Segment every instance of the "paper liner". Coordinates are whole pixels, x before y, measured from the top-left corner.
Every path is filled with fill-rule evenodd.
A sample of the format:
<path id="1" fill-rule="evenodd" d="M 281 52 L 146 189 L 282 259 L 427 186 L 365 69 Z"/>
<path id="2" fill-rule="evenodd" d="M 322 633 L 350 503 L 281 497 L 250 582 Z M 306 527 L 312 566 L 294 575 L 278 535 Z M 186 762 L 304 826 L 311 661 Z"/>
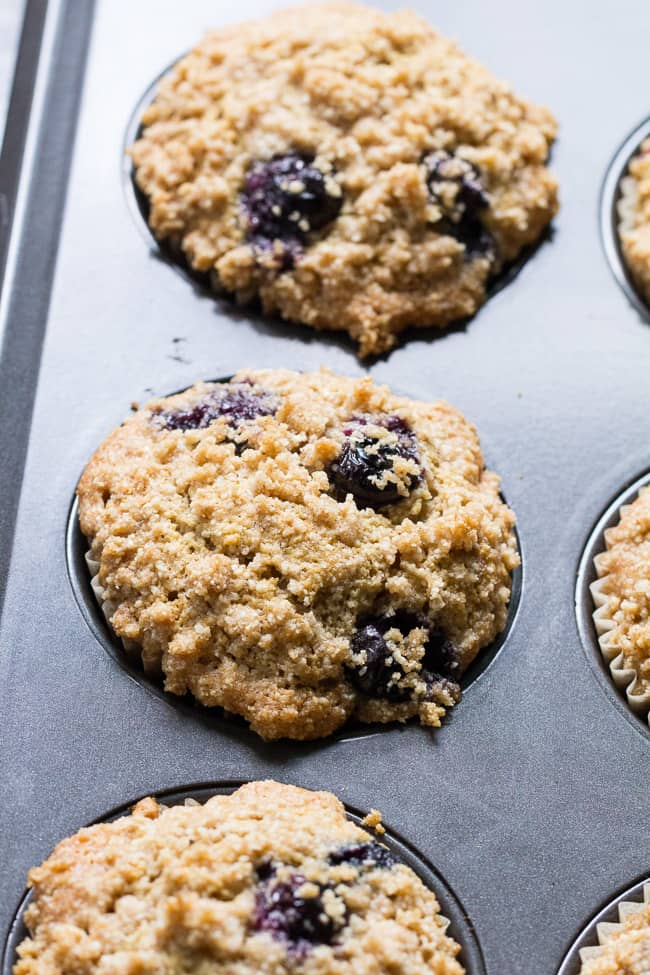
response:
<path id="1" fill-rule="evenodd" d="M 637 181 L 632 176 L 626 175 L 620 182 L 620 197 L 616 207 L 617 215 L 619 220 L 618 227 L 618 232 L 621 237 L 634 229 L 635 215 L 639 197 Z"/>
<path id="2" fill-rule="evenodd" d="M 624 655 L 615 645 L 614 635 L 617 625 L 608 614 L 609 597 L 605 591 L 609 576 L 602 574 L 602 553 L 593 558 L 594 565 L 599 578 L 590 585 L 590 591 L 596 609 L 592 617 L 595 625 L 599 645 L 603 658 L 608 664 L 611 676 L 617 688 L 625 694 L 629 706 L 635 713 L 647 716 L 650 726 L 650 689 L 645 689 L 636 671 L 625 664 Z M 618 511 L 622 517 L 631 505 L 624 505 Z M 605 545 L 607 548 L 607 532 L 605 532 Z"/>
<path id="3" fill-rule="evenodd" d="M 616 204 L 617 232 L 624 262 L 639 294 L 646 305 L 650 305 L 650 266 L 648 262 L 650 255 L 647 245 L 642 242 L 644 228 L 647 224 L 648 214 L 645 207 L 640 188 L 646 178 L 645 172 L 631 175 L 630 166 L 637 161 L 642 161 L 641 165 L 645 167 L 645 161 L 650 158 L 650 139 L 646 138 L 637 148 L 628 162 L 626 173 L 619 181 L 619 196 Z"/>
<path id="4" fill-rule="evenodd" d="M 641 912 L 650 902 L 650 882 L 644 885 L 643 901 L 638 902 L 622 901 L 618 906 L 619 922 L 601 922 L 596 927 L 596 932 L 599 944 L 595 946 L 591 946 L 580 949 L 579 953 L 582 964 L 598 956 L 606 945 L 620 932 L 622 924 L 630 917 Z"/>
<path id="5" fill-rule="evenodd" d="M 105 618 L 111 628 L 111 630 L 120 641 L 127 655 L 131 661 L 142 663 L 141 648 L 139 644 L 127 638 L 118 637 L 112 626 L 112 618 L 117 608 L 116 604 L 105 597 L 105 591 L 99 580 L 100 563 L 92 557 L 90 550 L 85 553 L 85 560 L 91 576 L 90 583 L 94 594 Z"/>

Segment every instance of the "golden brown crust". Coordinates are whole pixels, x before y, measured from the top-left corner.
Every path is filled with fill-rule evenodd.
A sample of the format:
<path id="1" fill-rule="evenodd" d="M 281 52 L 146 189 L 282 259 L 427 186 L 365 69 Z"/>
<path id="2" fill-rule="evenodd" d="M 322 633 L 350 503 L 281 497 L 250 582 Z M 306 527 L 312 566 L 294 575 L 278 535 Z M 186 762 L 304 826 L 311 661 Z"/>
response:
<path id="1" fill-rule="evenodd" d="M 311 738 L 329 734 L 354 714 L 363 721 L 405 720 L 415 715 L 434 726 L 453 701 L 443 694 L 428 699 L 421 687 L 409 701 L 393 702 L 360 694 L 345 676 L 358 620 L 401 610 L 423 615 L 446 633 L 456 647 L 463 670 L 505 625 L 513 568 L 518 564 L 513 533 L 514 516 L 498 496 L 498 477 L 485 469 L 475 429 L 446 403 L 429 404 L 395 396 L 368 379 L 348 379 L 323 371 L 309 375 L 270 369 L 238 373 L 234 381 L 248 380 L 277 399 L 277 413 L 244 423 L 239 434 L 247 444 L 243 451 L 232 442 L 234 434 L 222 417 L 203 430 L 167 430 L 158 420 L 160 412 L 192 407 L 214 388 L 202 383 L 180 395 L 148 404 L 108 437 L 87 466 L 78 488 L 81 528 L 91 542 L 91 557 L 100 564 L 98 582 L 112 609 L 112 626 L 120 637 L 138 643 L 146 668 L 163 672 L 167 689 L 243 715 L 261 736 Z M 415 432 L 424 475 L 405 498 L 378 510 L 333 496 L 328 469 L 340 452 L 345 423 L 359 415 L 398 414 Z M 396 651 L 406 655 L 416 683 L 427 634 L 416 628 Z"/>
<path id="2" fill-rule="evenodd" d="M 619 232 L 624 255 L 628 267 L 646 302 L 650 305 L 650 139 L 646 139 L 630 163 L 627 176 L 622 180 L 622 195 L 619 205 Z"/>
<path id="3" fill-rule="evenodd" d="M 21 943 L 13 975 L 157 975 L 199 971 L 208 975 L 296 972 L 296 957 L 287 941 L 255 926 L 256 895 L 264 885 L 256 868 L 272 862 L 278 881 L 299 873 L 312 885 L 323 885 L 322 903 L 328 916 L 337 917 L 347 910 L 347 918 L 332 944 L 315 943 L 299 953 L 301 975 L 371 975 L 382 970 L 397 975 L 464 975 L 456 959 L 460 947 L 447 935 L 435 896 L 406 865 L 397 864 L 382 869 L 329 864 L 331 851 L 372 840 L 368 833 L 347 820 L 342 804 L 330 793 L 309 791 L 271 782 L 255 782 L 199 805 L 162 808 L 152 798 L 141 801 L 129 816 L 87 828 L 59 844 L 49 858 L 28 877 L 35 893 L 25 918 L 31 936 Z"/>
<path id="4" fill-rule="evenodd" d="M 318 328 L 345 330 L 358 342 L 362 356 L 389 349 L 406 326 L 441 326 L 473 314 L 484 300 L 488 275 L 538 238 L 557 210 L 557 184 L 544 165 L 557 127 L 551 113 L 517 98 L 510 89 L 412 12 L 383 13 L 372 8 L 340 2 L 284 11 L 263 20 L 210 32 L 161 82 L 155 99 L 143 115 L 144 132 L 131 149 L 138 184 L 150 200 L 150 224 L 156 236 L 182 249 L 195 270 L 213 272 L 215 286 L 235 293 L 242 302 L 259 295 L 266 310 Z M 248 243 L 240 199 L 246 171 L 254 161 L 293 151 L 315 154 L 316 165 L 334 173 L 344 199 L 339 217 L 312 235 L 304 254 L 293 269 L 279 274 L 273 256 L 257 254 Z M 473 254 L 440 223 L 441 212 L 428 192 L 422 162 L 425 153 L 440 149 L 460 155 L 479 169 L 490 203 L 481 219 L 494 238 L 495 255 Z"/>
<path id="5" fill-rule="evenodd" d="M 600 613 L 616 625 L 606 633 L 610 654 L 622 653 L 622 662 L 619 669 L 633 670 L 637 674 L 636 694 L 650 692 L 650 487 L 642 488 L 637 499 L 630 505 L 622 509 L 619 523 L 606 531 L 606 550 L 598 558 L 598 572 L 603 581 L 601 592 L 607 598 L 606 607 Z"/>

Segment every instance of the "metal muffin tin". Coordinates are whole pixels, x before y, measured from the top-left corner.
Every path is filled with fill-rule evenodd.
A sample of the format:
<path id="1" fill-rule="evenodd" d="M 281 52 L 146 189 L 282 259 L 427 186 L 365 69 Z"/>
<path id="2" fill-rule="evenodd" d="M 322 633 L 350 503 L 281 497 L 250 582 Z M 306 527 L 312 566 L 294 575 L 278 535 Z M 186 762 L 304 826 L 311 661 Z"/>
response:
<path id="1" fill-rule="evenodd" d="M 551 105 L 562 126 L 551 164 L 561 181 L 562 208 L 552 234 L 507 286 L 498 291 L 471 322 L 453 329 L 413 331 L 392 354 L 362 365 L 347 338 L 274 321 L 214 298 L 161 260 L 134 210 L 121 152 L 136 105 L 155 77 L 209 27 L 271 12 L 272 0 L 243 0 L 235 10 L 203 0 L 161 1 L 27 0 L 30 30 L 24 37 L 0 173 L 0 190 L 9 202 L 11 234 L 0 249 L 5 264 L 0 315 L 3 342 L 0 370 L 2 461 L 0 465 L 0 741 L 0 933 L 10 930 L 30 866 L 41 861 L 57 841 L 136 795 L 179 789 L 182 783 L 214 783 L 265 777 L 333 791 L 352 809 L 381 808 L 387 826 L 429 862 L 461 902 L 479 941 L 487 975 L 554 975 L 593 913 L 648 872 L 649 735 L 610 690 L 591 650 L 584 653 L 574 606 L 579 562 L 592 527 L 611 499 L 650 468 L 650 414 L 647 403 L 650 345 L 647 315 L 615 285 L 600 237 L 598 209 L 607 167 L 623 139 L 650 111 L 647 89 L 638 83 L 650 29 L 650 7 L 632 0 L 520 5 L 508 0 L 446 4 L 415 0 L 415 8 L 528 98 Z M 417 398 L 445 398 L 476 423 L 489 464 L 503 476 L 503 491 L 517 514 L 524 564 L 519 611 L 499 653 L 435 734 L 418 726 L 371 728 L 313 743 L 265 743 L 236 721 L 202 720 L 196 708 L 174 707 L 142 686 L 105 650 L 77 600 L 67 567 L 66 542 L 74 488 L 85 463 L 105 435 L 127 415 L 130 404 L 251 365 L 309 370 L 325 365 L 343 374 L 372 376 Z"/>

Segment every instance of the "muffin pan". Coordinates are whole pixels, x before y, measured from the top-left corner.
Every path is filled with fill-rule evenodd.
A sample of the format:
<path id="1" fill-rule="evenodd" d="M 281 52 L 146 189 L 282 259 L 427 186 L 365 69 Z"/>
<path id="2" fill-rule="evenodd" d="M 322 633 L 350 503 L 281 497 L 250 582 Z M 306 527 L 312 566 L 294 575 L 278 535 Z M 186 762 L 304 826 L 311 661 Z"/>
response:
<path id="1" fill-rule="evenodd" d="M 586 537 L 608 501 L 650 467 L 650 420 L 646 393 L 650 364 L 650 331 L 646 317 L 613 282 L 599 234 L 597 206 L 609 162 L 624 136 L 650 108 L 638 75 L 650 29 L 650 9 L 631 0 L 591 6 L 586 28 L 583 4 L 516 5 L 510 0 L 493 0 L 488 17 L 478 0 L 445 6 L 422 0 L 415 8 L 530 99 L 549 104 L 560 119 L 560 137 L 550 164 L 560 178 L 562 205 L 553 233 L 507 288 L 500 290 L 470 323 L 446 331 L 412 332 L 394 352 L 369 366 L 374 378 L 416 398 L 445 398 L 476 424 L 488 463 L 503 476 L 503 492 L 517 515 L 525 566 L 520 607 L 499 653 L 436 734 L 411 724 L 305 744 L 265 743 L 234 722 L 202 721 L 196 709 L 174 707 L 142 687 L 108 654 L 74 595 L 82 580 L 67 569 L 66 530 L 78 475 L 98 444 L 137 401 L 250 365 L 314 370 L 323 365 L 352 376 L 364 371 L 347 339 L 269 320 L 194 289 L 160 257 L 129 201 L 122 151 L 139 94 L 211 24 L 269 13 L 271 0 L 246 0 L 228 13 L 203 0 L 182 4 L 118 0 L 50 0 L 31 114 L 27 120 L 13 106 L 8 145 L 27 139 L 20 188 L 0 182 L 11 200 L 19 189 L 0 310 L 4 341 L 0 372 L 2 435 L 0 557 L 4 601 L 0 635 L 0 779 L 4 785 L 0 816 L 0 932 L 9 931 L 29 867 L 43 859 L 59 839 L 132 796 L 201 783 L 268 777 L 334 792 L 353 809 L 381 808 L 387 825 L 429 860 L 459 898 L 480 942 L 487 974 L 554 975 L 594 910 L 649 869 L 647 853 L 648 735 L 599 672 L 594 647 L 583 653 L 574 602 L 577 572 Z M 589 98 L 575 88 L 576 50 L 589 83 Z M 31 82 L 24 57 L 18 92 Z"/>
<path id="2" fill-rule="evenodd" d="M 448 934 L 462 947 L 458 957 L 469 975 L 486 975 L 485 965 L 475 932 L 463 906 L 443 878 L 432 865 L 403 839 L 387 830 L 380 838 L 382 843 L 390 848 L 397 859 L 411 868 L 429 888 L 435 892 L 442 914 L 449 922 Z M 193 786 L 186 789 L 168 790 L 157 794 L 156 798 L 163 804 L 169 806 L 181 804 L 188 798 L 203 803 L 216 794 L 224 795 L 230 794 L 244 782 L 228 782 Z M 10 975 L 17 947 L 28 933 L 23 921 L 24 912 L 30 902 L 30 896 L 27 892 L 20 902 L 5 945 L 2 963 L 1 975 Z M 110 821 L 128 813 L 135 800 L 111 811 L 95 822 Z M 358 825 L 366 814 L 347 808 L 348 817 Z"/>

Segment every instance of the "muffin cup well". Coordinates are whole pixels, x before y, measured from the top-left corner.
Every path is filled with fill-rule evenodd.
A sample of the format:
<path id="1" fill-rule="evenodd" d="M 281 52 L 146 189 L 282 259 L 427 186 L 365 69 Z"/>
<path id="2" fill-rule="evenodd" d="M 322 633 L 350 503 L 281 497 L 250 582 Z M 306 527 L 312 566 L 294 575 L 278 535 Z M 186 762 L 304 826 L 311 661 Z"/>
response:
<path id="1" fill-rule="evenodd" d="M 650 137 L 642 141 L 629 161 L 627 172 L 620 182 L 616 211 L 618 218 L 618 233 L 622 254 L 633 282 L 645 304 L 650 306 L 650 269 L 648 265 L 648 252 L 645 242 L 645 210 L 644 195 L 641 191 L 641 186 L 645 183 L 650 162 Z M 642 215 L 640 226 L 636 226 L 640 211 Z"/>
<path id="2" fill-rule="evenodd" d="M 647 715 L 650 726 L 650 689 L 645 690 L 636 670 L 626 665 L 623 652 L 616 646 L 615 639 L 617 624 L 609 614 L 609 597 L 606 592 L 609 576 L 603 572 L 603 552 L 593 558 L 593 562 L 598 578 L 589 586 L 594 605 L 596 608 L 592 615 L 601 653 L 608 666 L 612 679 L 619 690 L 625 693 L 628 705 L 637 715 Z M 619 510 L 619 516 L 623 516 L 631 505 L 626 503 Z M 604 532 L 605 547 L 608 548 L 608 530 Z"/>
<path id="3" fill-rule="evenodd" d="M 616 152 L 608 168 L 601 192 L 600 209 L 600 219 L 602 240 L 607 259 L 617 281 L 636 310 L 647 320 L 650 308 L 642 282 L 633 272 L 626 255 L 623 237 L 633 229 L 635 211 L 638 200 L 638 190 L 636 181 L 629 172 L 630 165 L 638 155 L 645 140 L 650 137 L 650 119 L 645 119 L 625 140 Z"/>

